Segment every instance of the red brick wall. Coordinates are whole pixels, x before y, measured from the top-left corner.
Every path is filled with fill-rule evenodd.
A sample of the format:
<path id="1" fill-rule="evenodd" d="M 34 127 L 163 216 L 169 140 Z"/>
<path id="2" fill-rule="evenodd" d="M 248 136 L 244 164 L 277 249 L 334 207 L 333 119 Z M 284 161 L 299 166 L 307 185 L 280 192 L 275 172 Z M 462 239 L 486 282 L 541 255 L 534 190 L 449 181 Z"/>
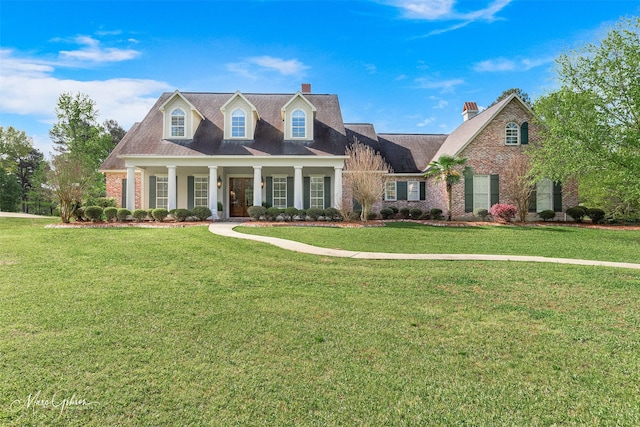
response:
<path id="1" fill-rule="evenodd" d="M 122 181 L 127 176 L 126 172 L 105 172 L 106 184 L 106 196 L 115 198 L 118 207 L 125 207 L 121 206 L 122 198 Z M 141 208 L 140 190 L 141 188 L 141 174 L 137 172 L 135 176 L 136 186 L 135 209 Z"/>

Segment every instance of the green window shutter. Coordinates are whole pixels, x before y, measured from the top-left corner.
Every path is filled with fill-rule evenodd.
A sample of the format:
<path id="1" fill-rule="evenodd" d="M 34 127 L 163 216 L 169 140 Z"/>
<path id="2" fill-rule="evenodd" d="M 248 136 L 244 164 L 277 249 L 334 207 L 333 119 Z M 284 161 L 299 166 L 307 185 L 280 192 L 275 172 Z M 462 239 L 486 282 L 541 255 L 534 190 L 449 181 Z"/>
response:
<path id="1" fill-rule="evenodd" d="M 473 212 L 473 206 L 474 202 L 473 197 L 473 174 L 466 174 L 464 178 L 464 188 L 465 208 L 465 212 Z"/>
<path id="2" fill-rule="evenodd" d="M 397 190 L 396 188 L 397 196 L 397 200 L 407 200 L 408 189 L 407 188 L 407 182 L 405 181 L 397 181 Z"/>
<path id="3" fill-rule="evenodd" d="M 492 206 L 495 204 L 499 203 L 499 175 L 491 175 L 490 178 L 490 194 L 491 192 L 490 201 L 490 205 Z"/>
<path id="4" fill-rule="evenodd" d="M 561 212 L 563 211 L 562 202 L 562 184 L 559 182 L 554 182 L 553 187 L 553 208 L 555 212 Z"/>
<path id="5" fill-rule="evenodd" d="M 188 201 L 187 208 L 188 209 L 190 210 L 194 208 L 195 199 L 194 190 L 194 177 L 192 176 L 188 176 L 187 179 L 187 193 L 188 191 L 187 197 Z"/>
<path id="6" fill-rule="evenodd" d="M 531 212 L 537 212 L 537 185 L 534 185 L 529 199 L 529 204 L 528 211 Z"/>
<path id="7" fill-rule="evenodd" d="M 303 207 L 305 210 L 310 208 L 310 177 L 304 177 L 303 184 Z"/>
<path id="8" fill-rule="evenodd" d="M 524 122 L 521 126 L 521 145 L 527 145 L 529 142 L 529 137 L 528 122 Z"/>
<path id="9" fill-rule="evenodd" d="M 125 178 L 122 179 L 121 199 L 121 207 L 124 208 L 126 207 L 126 194 L 127 196 L 126 185 L 127 179 Z"/>
<path id="10" fill-rule="evenodd" d="M 426 200 L 426 183 L 423 181 L 422 180 L 419 184 L 419 198 L 421 201 Z"/>
<path id="11" fill-rule="evenodd" d="M 269 206 L 273 206 L 273 178 L 269 176 L 266 179 L 266 202 Z"/>
<path id="12" fill-rule="evenodd" d="M 294 205 L 294 178 L 292 177 L 287 177 L 287 207 L 293 207 Z"/>
<path id="13" fill-rule="evenodd" d="M 356 212 L 361 212 L 362 210 L 362 205 L 357 200 L 353 199 L 353 211 Z"/>
<path id="14" fill-rule="evenodd" d="M 331 178 L 325 175 L 324 180 L 324 207 L 325 209 L 331 207 Z"/>
<path id="15" fill-rule="evenodd" d="M 156 207 L 156 177 L 154 176 L 150 176 L 149 179 L 149 208 L 151 209 L 155 209 Z"/>

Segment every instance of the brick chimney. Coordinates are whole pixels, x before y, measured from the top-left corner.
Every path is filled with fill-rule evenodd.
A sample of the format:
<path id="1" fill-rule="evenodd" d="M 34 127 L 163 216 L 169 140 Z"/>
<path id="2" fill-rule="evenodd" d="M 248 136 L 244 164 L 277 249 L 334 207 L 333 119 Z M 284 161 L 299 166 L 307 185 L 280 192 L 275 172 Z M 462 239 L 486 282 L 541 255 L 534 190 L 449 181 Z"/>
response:
<path id="1" fill-rule="evenodd" d="M 309 83 L 302 83 L 302 87 L 301 92 L 304 94 L 310 94 L 311 92 L 311 84 Z"/>
<path id="2" fill-rule="evenodd" d="M 479 112 L 478 106 L 477 106 L 476 102 L 465 102 L 463 108 L 462 113 L 464 121 L 471 119 L 476 116 Z"/>

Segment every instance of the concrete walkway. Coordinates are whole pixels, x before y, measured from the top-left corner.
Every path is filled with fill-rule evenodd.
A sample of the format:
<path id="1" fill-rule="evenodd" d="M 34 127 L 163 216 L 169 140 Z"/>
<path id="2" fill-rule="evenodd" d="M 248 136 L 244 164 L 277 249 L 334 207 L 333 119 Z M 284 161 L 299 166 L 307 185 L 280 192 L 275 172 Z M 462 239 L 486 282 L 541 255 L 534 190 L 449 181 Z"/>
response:
<path id="1" fill-rule="evenodd" d="M 271 244 L 284 249 L 302 253 L 334 257 L 361 259 L 406 260 L 437 260 L 460 261 L 501 261 L 536 262 L 612 267 L 621 268 L 640 269 L 640 264 L 560 258 L 553 258 L 538 256 L 496 255 L 472 254 L 414 254 L 367 252 L 353 251 L 324 248 L 284 239 L 272 237 L 243 234 L 235 231 L 234 228 L 242 224 L 234 223 L 216 222 L 209 226 L 209 231 L 217 235 L 256 241 Z"/>

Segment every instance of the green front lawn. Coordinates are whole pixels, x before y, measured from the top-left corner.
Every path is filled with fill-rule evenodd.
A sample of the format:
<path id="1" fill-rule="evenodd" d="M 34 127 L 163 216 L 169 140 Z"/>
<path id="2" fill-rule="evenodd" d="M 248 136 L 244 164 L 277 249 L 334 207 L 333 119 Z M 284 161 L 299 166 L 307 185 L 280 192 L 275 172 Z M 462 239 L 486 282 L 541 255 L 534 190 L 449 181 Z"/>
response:
<path id="1" fill-rule="evenodd" d="M 564 258 L 640 263 L 640 231 L 596 229 L 550 226 L 488 226 L 451 227 L 433 226 L 414 223 L 388 223 L 383 227 L 352 228 L 304 227 L 237 227 L 236 231 L 244 233 L 284 238 L 322 247 L 358 251 L 401 253 L 455 253 L 529 255 Z"/>
<path id="2" fill-rule="evenodd" d="M 120 426 L 215 425 L 640 425 L 640 273 L 634 270 L 527 263 L 339 260 L 288 252 L 269 245 L 211 235 L 204 226 L 180 229 L 43 229 L 44 221 L 0 219 L 0 425 Z M 75 395 L 76 405 L 45 407 L 48 399 L 69 400 Z M 374 242 L 366 250 L 379 250 Z"/>

